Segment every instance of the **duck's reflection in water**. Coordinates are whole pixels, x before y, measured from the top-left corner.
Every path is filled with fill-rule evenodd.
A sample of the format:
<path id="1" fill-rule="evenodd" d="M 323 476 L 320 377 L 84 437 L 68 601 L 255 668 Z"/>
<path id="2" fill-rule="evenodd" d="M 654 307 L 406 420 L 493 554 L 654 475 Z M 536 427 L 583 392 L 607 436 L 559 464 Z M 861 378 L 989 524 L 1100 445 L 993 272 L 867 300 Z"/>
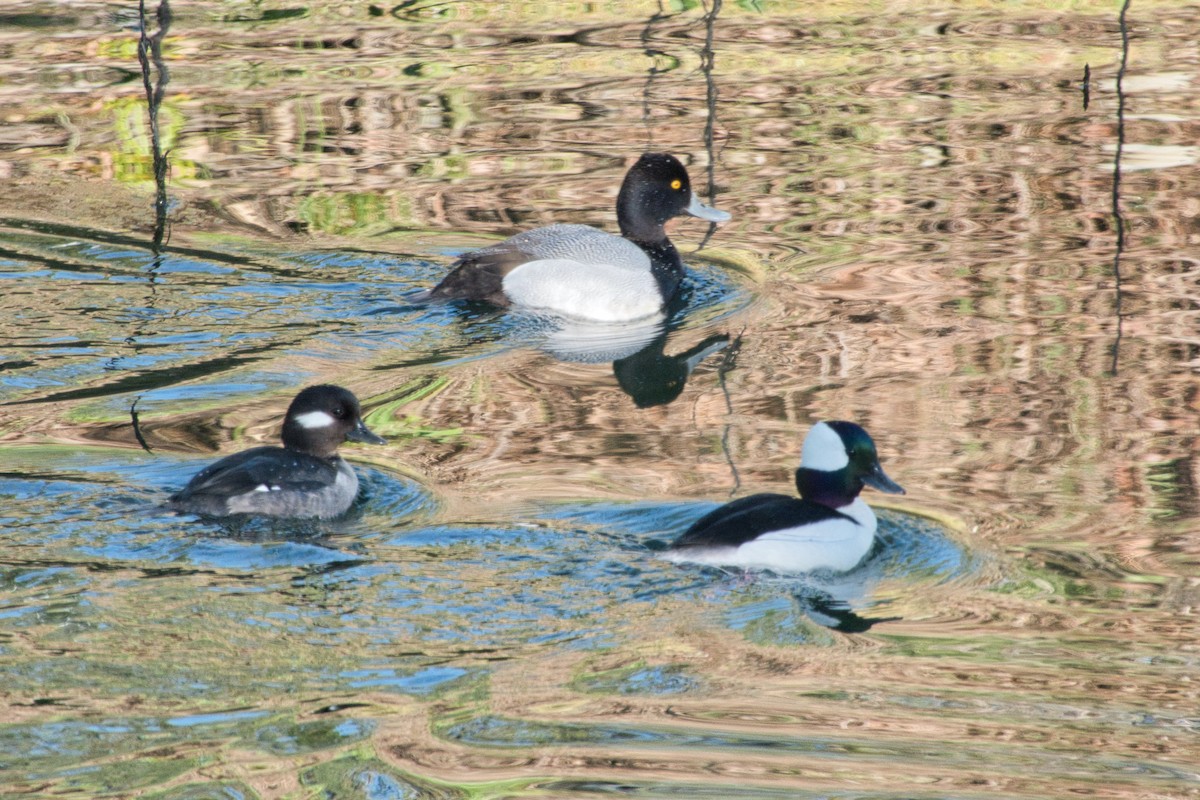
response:
<path id="1" fill-rule="evenodd" d="M 813 586 L 806 586 L 794 592 L 793 597 L 802 613 L 809 619 L 822 626 L 844 633 L 861 633 L 871 629 L 875 624 L 897 621 L 902 617 L 870 617 L 857 614 L 849 600 L 837 597 L 835 593 Z"/>
<path id="2" fill-rule="evenodd" d="M 679 396 L 692 372 L 705 358 L 726 348 L 730 342 L 730 336 L 724 333 L 712 335 L 687 350 L 671 356 L 664 352 L 668 337 L 665 332 L 641 350 L 623 359 L 613 360 L 614 373 L 620 387 L 640 409 L 670 403 Z"/>
<path id="3" fill-rule="evenodd" d="M 691 374 L 704 359 L 726 348 L 732 339 L 727 333 L 712 334 L 683 352 L 671 355 L 664 352 L 673 332 L 661 315 L 644 320 L 627 323 L 601 323 L 560 318 L 546 321 L 547 332 L 541 346 L 543 350 L 564 361 L 583 363 L 599 363 L 610 360 L 619 386 L 634 402 L 637 407 L 644 408 L 671 403 L 681 394 Z"/>

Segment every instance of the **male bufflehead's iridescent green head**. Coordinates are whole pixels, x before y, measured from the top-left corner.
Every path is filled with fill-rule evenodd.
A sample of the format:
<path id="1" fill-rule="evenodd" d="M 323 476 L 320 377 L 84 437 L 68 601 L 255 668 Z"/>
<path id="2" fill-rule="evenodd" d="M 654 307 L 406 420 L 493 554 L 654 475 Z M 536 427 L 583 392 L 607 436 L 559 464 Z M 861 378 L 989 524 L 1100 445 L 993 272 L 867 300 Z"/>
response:
<path id="1" fill-rule="evenodd" d="M 797 472 L 797 485 L 802 496 L 807 497 L 812 493 L 828 496 L 836 492 L 836 496 L 845 502 L 825 503 L 835 507 L 849 503 L 858 495 L 864 484 L 885 493 L 904 494 L 904 489 L 884 474 L 873 439 L 860 425 L 846 421 L 817 422 L 807 435 L 802 448 L 800 468 Z M 828 474 L 823 475 L 801 474 L 809 471 Z M 825 502 L 818 497 L 810 497 L 819 502 Z"/>

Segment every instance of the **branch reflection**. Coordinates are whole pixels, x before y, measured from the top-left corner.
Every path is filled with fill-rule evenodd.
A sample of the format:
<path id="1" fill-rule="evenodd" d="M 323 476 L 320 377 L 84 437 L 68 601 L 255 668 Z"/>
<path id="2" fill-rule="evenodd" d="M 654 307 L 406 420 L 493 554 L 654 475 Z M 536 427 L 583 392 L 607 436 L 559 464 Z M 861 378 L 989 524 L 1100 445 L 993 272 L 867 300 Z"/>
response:
<path id="1" fill-rule="evenodd" d="M 1121 261 L 1125 246 L 1125 222 L 1120 205 L 1121 161 L 1125 138 L 1125 97 L 1123 89 L 1123 79 L 1127 68 L 1129 49 L 1129 37 L 1126 16 L 1131 0 L 1124 0 L 1119 19 L 1122 42 L 1121 62 L 1116 77 L 1115 87 L 1117 98 L 1117 140 L 1114 158 L 1111 204 L 1116 234 L 1116 248 L 1113 261 L 1113 269 L 1115 296 L 1116 334 L 1112 350 L 1111 373 L 1115 376 L 1118 372 L 1120 347 L 1123 334 L 1123 294 Z"/>

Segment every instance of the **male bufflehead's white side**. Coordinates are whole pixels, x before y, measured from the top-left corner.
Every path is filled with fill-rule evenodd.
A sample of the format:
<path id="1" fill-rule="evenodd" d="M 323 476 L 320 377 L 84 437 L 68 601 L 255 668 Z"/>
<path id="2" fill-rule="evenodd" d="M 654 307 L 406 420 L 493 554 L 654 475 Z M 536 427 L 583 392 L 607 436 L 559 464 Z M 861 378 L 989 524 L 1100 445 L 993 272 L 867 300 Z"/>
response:
<path id="1" fill-rule="evenodd" d="M 195 475 L 183 490 L 169 498 L 167 507 L 173 510 L 217 517 L 238 514 L 251 514 L 295 518 L 330 518 L 346 512 L 358 492 L 358 479 L 353 469 L 336 452 L 339 445 L 346 440 L 382 444 L 386 441 L 368 430 L 362 420 L 359 402 L 351 392 L 338 386 L 319 385 L 304 389 L 292 400 L 285 417 L 282 433 L 283 447 L 260 446 L 221 459 Z"/>
<path id="2" fill-rule="evenodd" d="M 696 521 L 669 549 L 664 556 L 672 561 L 796 573 L 818 570 L 848 571 L 858 565 L 871 549 L 876 529 L 876 518 L 870 507 L 858 497 L 864 485 L 889 493 L 904 494 L 904 490 L 883 473 L 872 438 L 858 425 L 845 421 L 817 422 L 805 438 L 800 465 L 795 474 L 800 498 L 770 493 L 757 494 L 730 502 Z"/>
<path id="3" fill-rule="evenodd" d="M 560 224 L 528 230 L 499 243 L 460 256 L 450 273 L 427 295 L 428 299 L 485 301 L 500 306 L 517 305 L 583 319 L 614 322 L 640 319 L 655 314 L 676 292 L 684 276 L 684 266 L 664 227 L 668 219 L 685 214 L 716 222 L 728 221 L 729 214 L 704 205 L 692 192 L 687 171 L 679 160 L 666 153 L 645 153 L 627 172 L 616 202 L 621 237 L 579 224 Z"/>

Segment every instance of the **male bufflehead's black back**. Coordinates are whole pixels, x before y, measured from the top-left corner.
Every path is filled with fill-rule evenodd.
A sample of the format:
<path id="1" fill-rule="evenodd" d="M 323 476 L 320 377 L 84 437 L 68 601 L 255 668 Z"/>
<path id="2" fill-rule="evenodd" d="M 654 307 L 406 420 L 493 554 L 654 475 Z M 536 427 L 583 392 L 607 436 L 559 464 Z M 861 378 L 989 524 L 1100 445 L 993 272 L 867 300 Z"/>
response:
<path id="1" fill-rule="evenodd" d="M 450 273 L 428 295 L 428 299 L 463 299 L 485 301 L 500 306 L 516 305 L 549 311 L 578 318 L 602 321 L 629 321 L 655 315 L 676 292 L 684 275 L 683 263 L 666 234 L 665 222 L 683 213 L 716 222 L 728 221 L 730 215 L 705 205 L 693 194 L 686 169 L 673 155 L 647 152 L 628 170 L 616 202 L 621 237 L 585 225 L 559 224 L 525 231 L 499 243 L 460 256 Z"/>
<path id="2" fill-rule="evenodd" d="M 667 551 L 666 557 L 673 561 L 797 573 L 817 570 L 850 571 L 870 552 L 876 529 L 876 517 L 870 507 L 858 497 L 864 485 L 889 493 L 904 494 L 904 490 L 884 474 L 873 441 L 864 429 L 848 421 L 817 422 L 805 438 L 800 466 L 795 473 L 800 498 L 771 493 L 757 494 L 736 500 L 709 513 L 692 525 Z"/>
<path id="3" fill-rule="evenodd" d="M 346 389 L 331 385 L 319 385 L 304 389 L 294 398 L 287 411 L 282 432 L 283 447 L 269 446 L 256 447 L 219 460 L 194 476 L 184 489 L 169 498 L 167 506 L 173 510 L 217 517 L 238 514 L 251 514 L 295 518 L 327 518 L 339 515 L 350 507 L 358 491 L 358 480 L 354 471 L 337 453 L 338 446 L 346 440 L 382 444 L 386 441 L 368 430 L 361 419 L 361 409 L 357 398 Z"/>

